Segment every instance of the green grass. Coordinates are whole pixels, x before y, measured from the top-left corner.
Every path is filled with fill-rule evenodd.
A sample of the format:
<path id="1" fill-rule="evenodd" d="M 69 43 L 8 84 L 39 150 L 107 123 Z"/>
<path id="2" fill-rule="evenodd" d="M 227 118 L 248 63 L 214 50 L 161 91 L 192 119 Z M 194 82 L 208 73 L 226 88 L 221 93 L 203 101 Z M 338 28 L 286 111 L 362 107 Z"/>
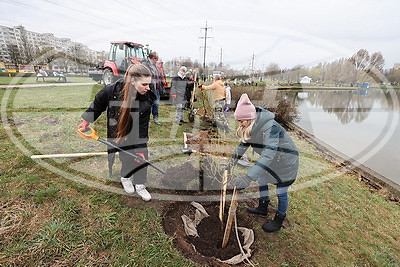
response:
<path id="1" fill-rule="evenodd" d="M 1 237 L 0 266 L 41 266 L 45 265 L 86 266 L 195 266 L 195 264 L 185 259 L 173 245 L 172 238 L 164 234 L 161 223 L 163 211 L 159 201 L 147 203 L 128 196 L 102 191 L 67 179 L 49 171 L 22 153 L 8 136 L 2 123 L 0 130 L 0 162 L 0 200 L 3 206 L 0 212 L 0 233 Z M 288 214 L 289 227 L 277 233 L 269 234 L 263 232 L 261 226 L 265 219 L 257 219 L 254 228 L 256 238 L 254 255 L 251 260 L 260 266 L 398 266 L 400 262 L 399 242 L 400 224 L 400 206 L 393 202 L 388 202 L 380 192 L 372 192 L 351 173 L 340 172 L 333 164 L 321 158 L 313 146 L 291 134 L 300 150 L 300 163 L 299 178 L 293 186 L 294 191 L 290 193 L 290 204 Z M 12 91 L 7 114 L 11 119 L 13 132 L 21 143 L 30 150 L 40 154 L 104 151 L 104 146 L 97 142 L 80 138 L 75 132 L 76 126 L 80 121 L 80 115 L 101 86 L 43 88 Z M 162 105 L 160 109 L 162 127 L 151 123 L 149 148 L 152 158 L 163 168 L 180 165 L 187 160 L 187 156 L 179 154 L 183 130 L 191 128 L 186 124 L 179 126 L 173 123 L 175 114 L 174 106 Z M 58 168 L 84 176 L 89 180 L 116 187 L 121 186 L 107 179 L 106 157 L 81 159 L 45 160 Z M 159 184 L 160 176 L 153 170 L 149 169 L 149 184 L 155 187 Z M 104 116 L 94 124 L 100 136 L 105 136 L 105 121 Z M 4 219 L 13 217 L 11 228 L 4 228 Z M 276 199 L 272 196 L 272 206 L 276 209 Z M 197 116 L 195 124 L 203 125 Z M 6 90 L 0 90 L 0 98 L 5 94 Z M 233 149 L 235 145 L 231 143 L 227 149 Z M 239 210 L 245 208 L 244 204 L 239 204 Z M 118 175 L 118 162 L 114 170 Z M 255 157 L 249 153 L 250 160 Z M 243 168 L 235 171 L 244 172 Z"/>
<path id="2" fill-rule="evenodd" d="M 36 77 L 10 77 L 0 76 L 0 85 L 4 85 L 19 84 L 17 85 L 24 84 L 38 84 L 55 83 L 59 83 L 58 78 L 54 77 L 55 78 L 47 78 L 44 82 L 41 78 L 37 81 L 36 82 Z M 88 77 L 82 77 L 66 76 L 71 80 L 68 82 L 77 83 L 83 83 L 94 82 L 94 80 Z"/>

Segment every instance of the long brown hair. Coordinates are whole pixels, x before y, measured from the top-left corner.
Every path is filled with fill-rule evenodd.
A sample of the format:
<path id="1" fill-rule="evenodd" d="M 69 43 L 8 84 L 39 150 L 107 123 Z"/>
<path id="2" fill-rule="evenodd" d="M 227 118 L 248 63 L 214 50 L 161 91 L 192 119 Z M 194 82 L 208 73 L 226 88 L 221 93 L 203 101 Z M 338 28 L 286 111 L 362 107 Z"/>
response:
<path id="1" fill-rule="evenodd" d="M 132 78 L 136 81 L 143 77 L 151 77 L 151 73 L 149 69 L 145 66 L 141 64 L 137 64 L 133 65 L 130 65 L 125 73 L 124 78 L 124 85 L 123 89 L 121 93 L 123 96 L 123 102 L 120 109 L 121 113 L 118 122 L 117 135 L 116 142 L 121 142 L 128 134 L 132 127 L 132 118 L 130 113 L 131 109 L 132 102 L 136 97 L 137 92 L 132 83 Z"/>

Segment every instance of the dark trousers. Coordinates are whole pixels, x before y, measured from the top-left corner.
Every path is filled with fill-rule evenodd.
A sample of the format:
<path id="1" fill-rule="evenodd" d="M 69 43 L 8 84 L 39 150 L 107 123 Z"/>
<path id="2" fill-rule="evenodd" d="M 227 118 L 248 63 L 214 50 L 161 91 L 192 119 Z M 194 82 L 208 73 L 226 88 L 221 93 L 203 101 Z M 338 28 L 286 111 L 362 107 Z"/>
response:
<path id="1" fill-rule="evenodd" d="M 160 93 L 157 89 L 156 92 L 156 94 L 157 98 L 152 106 L 152 112 L 153 118 L 158 117 L 159 111 L 158 113 L 159 108 L 160 98 Z"/>
<path id="2" fill-rule="evenodd" d="M 278 200 L 278 207 L 277 212 L 282 215 L 285 215 L 288 208 L 289 201 L 288 198 L 288 187 L 289 186 L 285 185 L 278 184 L 276 190 L 276 192 Z M 264 200 L 269 201 L 269 189 L 268 184 L 260 184 L 259 187 L 260 195 L 260 199 Z"/>
<path id="3" fill-rule="evenodd" d="M 133 184 L 145 184 L 147 180 L 147 168 L 146 164 L 142 164 L 136 160 L 130 155 L 123 152 L 119 152 L 119 158 L 122 164 L 121 171 L 121 177 L 128 178 L 132 175 L 132 180 Z M 131 153 L 143 158 L 148 159 L 148 152 L 147 147 L 142 147 L 133 149 L 126 150 Z"/>

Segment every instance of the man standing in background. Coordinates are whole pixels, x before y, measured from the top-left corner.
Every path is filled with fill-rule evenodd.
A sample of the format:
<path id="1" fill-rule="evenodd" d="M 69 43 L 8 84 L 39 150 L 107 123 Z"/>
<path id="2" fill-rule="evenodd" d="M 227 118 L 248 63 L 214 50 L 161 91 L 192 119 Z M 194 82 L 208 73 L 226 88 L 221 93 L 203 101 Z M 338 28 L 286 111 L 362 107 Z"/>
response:
<path id="1" fill-rule="evenodd" d="M 163 84 L 162 75 L 160 71 L 157 66 L 157 62 L 159 58 L 157 53 L 155 51 L 151 51 L 148 56 L 148 60 L 145 60 L 142 64 L 148 67 L 152 73 L 151 85 L 150 86 L 151 90 L 156 94 L 157 98 L 152 107 L 152 113 L 154 121 L 157 125 L 162 125 L 159 121 L 159 111 L 160 95 L 164 93 L 165 89 Z"/>
<path id="2" fill-rule="evenodd" d="M 187 72 L 187 68 L 185 66 L 181 66 L 176 76 L 172 79 L 171 84 L 171 94 L 173 101 L 173 102 L 176 106 L 176 123 L 179 125 L 186 122 L 183 119 L 183 110 L 186 104 L 187 100 L 187 94 L 189 91 L 190 93 L 193 88 L 193 82 L 190 82 L 187 76 L 186 77 Z"/>

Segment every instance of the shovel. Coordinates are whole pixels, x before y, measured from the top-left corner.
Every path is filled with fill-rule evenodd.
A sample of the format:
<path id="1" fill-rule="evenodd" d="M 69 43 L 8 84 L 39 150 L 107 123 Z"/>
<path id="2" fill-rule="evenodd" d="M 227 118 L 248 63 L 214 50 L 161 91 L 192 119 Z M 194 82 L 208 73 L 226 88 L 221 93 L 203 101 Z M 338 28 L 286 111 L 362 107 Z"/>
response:
<path id="1" fill-rule="evenodd" d="M 96 135 L 96 131 L 91 127 L 89 126 L 86 128 L 90 129 L 90 132 L 83 132 L 85 128 L 79 128 L 78 130 L 78 134 L 85 139 L 91 139 L 96 140 L 111 147 L 116 149 L 121 152 L 125 153 L 131 156 L 136 160 L 143 164 L 148 165 L 149 165 L 161 173 L 163 174 L 167 173 L 165 171 L 151 162 L 144 159 L 128 151 L 124 150 L 117 146 L 103 139 Z"/>
<path id="2" fill-rule="evenodd" d="M 183 132 L 184 137 L 183 141 L 184 140 L 181 150 L 183 154 L 189 154 L 189 155 L 194 152 L 195 152 L 197 151 L 190 149 L 192 148 L 189 148 L 187 144 L 187 139 L 189 135 L 189 137 L 193 136 L 193 134 L 189 132 Z"/>
<path id="3" fill-rule="evenodd" d="M 194 103 L 197 84 L 196 79 L 197 81 L 197 73 L 195 73 L 194 82 L 194 86 L 191 97 L 190 102 L 190 110 L 188 116 L 189 123 L 194 121 L 194 116 L 196 112 L 196 110 L 194 108 Z"/>

